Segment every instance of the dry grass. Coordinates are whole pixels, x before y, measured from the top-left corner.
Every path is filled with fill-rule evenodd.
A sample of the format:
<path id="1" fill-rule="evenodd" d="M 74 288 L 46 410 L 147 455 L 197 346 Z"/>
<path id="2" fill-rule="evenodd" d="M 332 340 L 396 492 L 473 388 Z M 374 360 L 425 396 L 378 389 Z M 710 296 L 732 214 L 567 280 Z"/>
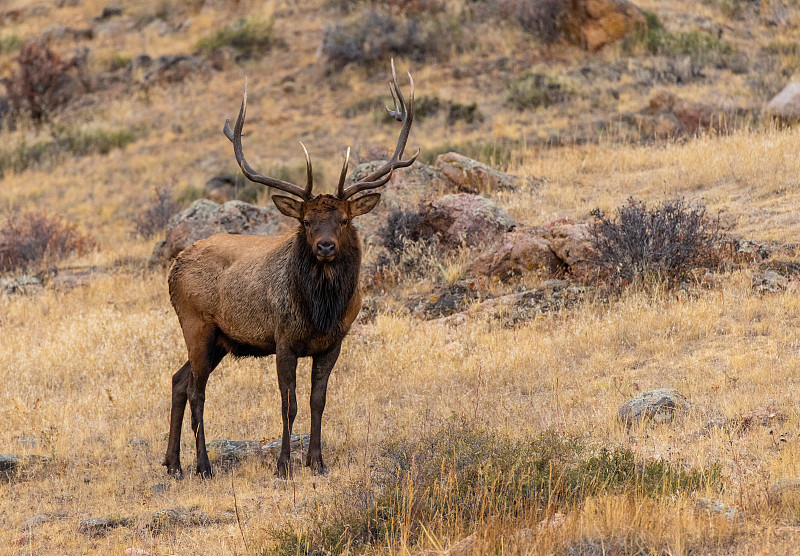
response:
<path id="1" fill-rule="evenodd" d="M 317 0 L 266 3 L 245 1 L 176 3 L 192 24 L 166 36 L 149 27 L 138 33 L 101 33 L 91 42 L 95 67 L 112 57 L 192 52 L 199 39 L 244 16 L 275 20 L 275 32 L 286 44 L 262 58 L 177 85 L 117 91 L 57 115 L 57 124 L 79 128 L 98 121 L 110 129 L 138 129 L 135 142 L 119 150 L 62 161 L 57 167 L 8 174 L 0 182 L 0 212 L 45 207 L 97 237 L 100 250 L 68 261 L 69 266 L 102 266 L 86 286 L 63 292 L 50 287 L 35 296 L 0 296 L 0 452 L 51 455 L 53 462 L 0 485 L 0 554 L 119 553 L 132 546 L 157 554 L 248 554 L 271 550 L 274 529 L 302 532 L 356 499 L 358 482 L 374 491 L 370 472 L 384 445 L 399 438 L 424 436 L 455 415 L 469 423 L 519 438 L 550 430 L 586 437 L 592 445 L 630 448 L 640 462 L 658 458 L 696 468 L 719 464 L 725 490 L 638 497 L 628 492 L 601 493 L 566 509 L 566 525 L 520 536 L 518 531 L 538 526 L 537 510 L 515 521 L 496 516 L 475 526 L 481 548 L 503 554 L 588 553 L 635 553 L 637 544 L 654 553 L 792 553 L 797 543 L 800 502 L 771 500 L 765 492 L 778 479 L 800 476 L 796 391 L 800 367 L 800 293 L 795 281 L 785 292 L 763 296 L 752 291 L 752 267 L 724 274 L 720 287 L 675 294 L 632 290 L 609 302 L 593 301 L 506 329 L 475 312 L 458 327 L 387 312 L 351 332 L 331 380 L 323 434 L 330 476 L 318 478 L 301 469 L 292 483 L 274 489 L 272 466 L 252 461 L 209 482 L 169 480 L 160 464 L 166 446 L 170 376 L 186 360 L 181 333 L 169 303 L 163 273 L 143 267 L 152 243 L 131 239 L 130 215 L 147 203 L 153 188 L 171 184 L 176 194 L 234 166 L 230 145 L 220 132 L 223 119 L 236 115 L 245 74 L 249 75 L 249 109 L 245 148 L 254 167 L 303 166 L 297 138 L 305 142 L 326 185 L 336 176 L 344 147 L 392 149 L 398 129 L 367 114 L 344 119 L 344 107 L 382 92 L 386 75 L 350 67 L 327 79 L 316 53 L 327 13 Z M 449 62 L 412 68 L 419 93 L 462 103 L 478 102 L 485 121 L 447 126 L 439 116 L 415 123 L 409 148 L 515 140 L 510 172 L 546 178 L 538 189 L 496 193 L 495 198 L 519 223 L 540 224 L 559 216 L 584 217 L 595 207 L 610 211 L 630 196 L 652 202 L 679 196 L 702 201 L 725 217 L 742 237 L 777 244 L 796 243 L 800 233 L 797 131 L 764 128 L 653 145 L 625 145 L 606 138 L 595 145 L 533 150 L 525 147 L 551 129 L 571 130 L 590 112 L 611 114 L 643 108 L 648 94 L 627 82 L 597 81 L 596 90 L 582 90 L 569 72 L 584 63 L 606 63 L 621 55 L 614 47 L 590 58 L 570 48 L 530 46 L 530 38 L 503 26 L 487 30 L 476 51 L 454 55 Z M 272 439 L 281 428 L 273 360 L 225 360 L 210 379 L 205 420 L 209 438 Z M 554 75 L 579 88 L 574 98 L 556 109 L 519 112 L 504 107 L 505 83 L 490 66 L 501 55 L 509 56 L 513 75 L 529 69 Z M 694 409 L 675 423 L 627 431 L 614 420 L 619 403 L 642 390 L 675 386 L 691 400 Z M 736 47 L 797 40 L 797 25 L 776 33 L 744 21 L 728 21 L 715 6 L 674 0 L 666 4 L 646 1 L 641 6 L 658 12 L 668 29 L 679 29 L 689 13 L 723 23 Z M 48 6 L 50 10 L 15 23 L 13 33 L 24 39 L 55 22 L 81 28 L 102 11 L 106 1 L 86 0 L 75 6 L 54 7 L 52 2 L 8 2 L 8 8 Z M 361 549 L 367 553 L 413 554 L 420 548 L 446 548 L 471 532 L 463 520 L 420 537 L 400 536 L 393 543 Z M 680 87 L 682 99 L 721 95 L 734 102 L 754 101 L 743 77 L 721 69 L 714 78 Z M 739 436 L 718 430 L 696 434 L 711 417 L 736 417 L 763 407 L 786 418 Z M 212 523 L 156 534 L 145 527 L 154 511 L 179 506 L 208 513 Z M 423 292 L 431 283 L 457 281 L 469 260 L 464 253 L 439 266 L 440 277 L 398 284 L 399 291 Z M 93 539 L 77 532 L 80 519 L 112 515 L 133 518 L 134 524 Z M 744 512 L 739 522 L 695 512 L 695 496 L 711 496 Z M 28 125 L 0 132 L 6 148 L 47 138 Z M 129 15 L 154 13 L 162 4 L 151 0 L 124 3 Z M 44 513 L 55 515 L 26 538 L 20 527 L 27 518 Z M 308 400 L 310 361 L 299 366 L 298 398 Z M 295 424 L 297 433 L 308 431 L 310 414 L 304 401 Z M 194 455 L 187 423 L 183 451 L 185 469 Z M 224 513 L 234 511 L 233 484 L 243 527 Z M 1 54 L 0 71 L 7 76 L 11 54 Z M 603 93 L 619 85 L 619 100 Z M 751 27 L 759 32 L 747 40 L 741 31 Z"/>

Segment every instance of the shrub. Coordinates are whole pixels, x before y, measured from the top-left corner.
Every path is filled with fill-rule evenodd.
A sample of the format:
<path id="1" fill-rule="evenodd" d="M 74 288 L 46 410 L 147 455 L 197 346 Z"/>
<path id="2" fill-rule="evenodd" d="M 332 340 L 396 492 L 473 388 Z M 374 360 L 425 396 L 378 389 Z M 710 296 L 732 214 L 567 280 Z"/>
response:
<path id="1" fill-rule="evenodd" d="M 682 199 L 665 201 L 649 209 L 645 202 L 630 198 L 626 204 L 617 208 L 612 218 L 597 208 L 591 213 L 596 219 L 592 232 L 592 240 L 597 252 L 597 261 L 599 268 L 620 286 L 653 279 L 672 287 L 690 278 L 693 270 L 703 267 L 711 267 L 719 264 L 721 248 L 726 242 L 719 220 L 708 215 L 706 208 L 701 204 L 692 204 Z"/>
<path id="2" fill-rule="evenodd" d="M 73 78 L 69 75 L 70 69 L 76 67 L 76 59 L 65 61 L 42 41 L 31 41 L 24 45 L 14 60 L 16 68 L 5 82 L 9 100 L 14 111 L 19 114 L 27 113 L 37 125 L 48 118 L 53 110 L 69 101 L 69 95 L 63 93 L 64 85 Z"/>
<path id="3" fill-rule="evenodd" d="M 386 61 L 393 56 L 406 56 L 417 62 L 440 58 L 447 54 L 461 43 L 461 26 L 459 20 L 447 18 L 447 14 L 425 14 L 425 17 L 415 16 L 394 16 L 375 10 L 367 10 L 351 21 L 325 27 L 320 51 L 326 56 L 332 70 L 338 70 L 351 63 L 367 66 Z"/>
<path id="4" fill-rule="evenodd" d="M 414 242 L 420 240 L 419 228 L 423 221 L 422 215 L 417 212 L 400 209 L 395 209 L 389 214 L 385 224 L 377 230 L 376 234 L 381 245 L 386 248 L 390 255 L 392 262 L 396 263 L 400 259 L 400 255 L 404 252 L 409 242 Z"/>
<path id="5" fill-rule="evenodd" d="M 446 114 L 447 124 L 452 125 L 458 121 L 463 121 L 468 124 L 483 121 L 484 117 L 477 105 L 477 103 L 463 104 L 433 96 L 423 96 L 415 101 L 415 117 L 421 120 L 442 112 Z"/>
<path id="6" fill-rule="evenodd" d="M 452 419 L 432 432 L 414 440 L 398 439 L 382 444 L 380 460 L 372 468 L 372 479 L 377 488 L 374 494 L 362 484 L 348 485 L 349 496 L 332 508 L 307 531 L 300 532 L 287 528 L 273 531 L 269 554 L 342 554 L 366 546 L 385 548 L 403 536 L 412 545 L 422 540 L 425 531 L 446 531 L 456 535 L 473 532 L 490 523 L 494 527 L 522 524 L 541 519 L 555 511 L 579 504 L 589 497 L 620 493 L 639 498 L 690 492 L 721 481 L 718 465 L 702 469 L 686 469 L 661 461 L 638 461 L 630 449 L 621 447 L 592 449 L 579 437 L 559 434 L 551 429 L 533 437 L 515 439 L 500 435 L 491 429 Z"/>
<path id="7" fill-rule="evenodd" d="M 567 93 L 561 84 L 553 78 L 543 74 L 528 71 L 507 84 L 508 91 L 505 102 L 507 106 L 520 110 L 534 109 L 541 106 L 546 107 L 565 100 Z"/>
<path id="8" fill-rule="evenodd" d="M 20 38 L 16 35 L 8 35 L 10 36 L 0 37 L 0 54 L 7 54 L 19 50 L 22 46 L 22 42 Z"/>
<path id="9" fill-rule="evenodd" d="M 506 17 L 517 21 L 525 31 L 535 36 L 538 40 L 547 45 L 557 43 L 562 36 L 562 27 L 567 13 L 566 9 L 567 5 L 563 0 L 505 0 L 501 5 L 501 13 Z"/>
<path id="10" fill-rule="evenodd" d="M 96 244 L 90 236 L 80 233 L 74 225 L 63 222 L 59 217 L 50 216 L 43 212 L 29 212 L 18 214 L 12 214 L 0 230 L 0 271 L 23 270 L 49 262 L 60 260 L 73 253 L 83 254 L 95 248 Z"/>
<path id="11" fill-rule="evenodd" d="M 180 205 L 174 198 L 172 194 L 171 188 L 164 186 L 156 186 L 150 204 L 133 217 L 133 222 L 135 231 L 138 236 L 147 239 L 151 238 L 165 229 L 171 217 L 180 210 Z"/>
<path id="12" fill-rule="evenodd" d="M 223 46 L 233 47 L 243 57 L 250 58 L 267 52 L 277 41 L 274 31 L 274 21 L 252 18 L 242 18 L 235 23 L 219 30 L 215 33 L 198 41 L 196 47 L 199 52 L 206 55 Z"/>
<path id="13" fill-rule="evenodd" d="M 697 30 L 673 33 L 666 30 L 655 13 L 645 10 L 643 12 L 646 23 L 644 29 L 635 33 L 623 43 L 623 48 L 629 53 L 635 53 L 642 50 L 653 55 L 661 55 L 669 57 L 690 56 L 694 65 L 700 65 L 713 61 L 718 61 L 734 52 L 733 47 L 728 43 L 708 32 Z"/>
<path id="14" fill-rule="evenodd" d="M 87 156 L 93 154 L 106 154 L 115 149 L 123 148 L 135 140 L 135 135 L 130 130 L 124 129 L 109 130 L 96 128 L 92 129 L 57 128 L 53 131 L 50 139 L 44 140 L 29 144 L 24 140 L 11 149 L 5 150 L 0 150 L 0 178 L 8 171 L 19 173 L 32 167 L 54 165 L 61 161 L 65 155 L 80 156 Z"/>

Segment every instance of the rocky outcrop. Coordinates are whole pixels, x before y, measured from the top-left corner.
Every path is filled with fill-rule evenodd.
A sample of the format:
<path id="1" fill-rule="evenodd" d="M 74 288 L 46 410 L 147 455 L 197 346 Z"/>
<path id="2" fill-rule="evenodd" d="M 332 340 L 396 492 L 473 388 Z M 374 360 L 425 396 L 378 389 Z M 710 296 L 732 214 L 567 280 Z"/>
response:
<path id="1" fill-rule="evenodd" d="M 552 250 L 541 228 L 525 228 L 516 229 L 501 236 L 497 244 L 488 249 L 476 259 L 471 269 L 473 275 L 492 277 L 503 280 L 529 272 L 541 270 L 554 271 L 563 263 Z"/>
<path id="2" fill-rule="evenodd" d="M 643 14 L 635 5 L 625 0 L 566 0 L 566 16 L 562 25 L 566 37 L 572 42 L 589 51 L 594 52 L 609 44 L 617 42 L 635 30 L 644 29 L 646 24 Z"/>
<path id="3" fill-rule="evenodd" d="M 591 232 L 592 222 L 576 222 L 568 218 L 563 218 L 544 225 L 545 239 L 555 255 L 569 271 L 572 277 L 579 280 L 585 281 L 595 277 L 597 268 L 595 263 L 597 252 L 593 244 Z"/>
<path id="4" fill-rule="evenodd" d="M 421 237 L 437 237 L 442 245 L 447 247 L 474 246 L 496 242 L 502 234 L 516 228 L 516 223 L 497 205 L 488 199 L 475 195 L 462 193 L 447 195 L 434 201 L 424 204 L 421 211 L 422 221 L 419 231 Z"/>
<path id="5" fill-rule="evenodd" d="M 533 184 L 534 180 L 498 171 L 485 164 L 467 157 L 455 152 L 448 152 L 437 157 L 436 166 L 445 178 L 451 182 L 459 191 L 469 193 L 484 193 L 502 190 L 512 190 L 524 184 Z"/>
<path id="6" fill-rule="evenodd" d="M 190 207 L 173 217 L 167 227 L 165 240 L 156 244 L 152 258 L 166 264 L 172 260 L 184 249 L 196 241 L 218 233 L 257 235 L 272 235 L 287 230 L 292 221 L 281 215 L 274 206 L 262 207 L 238 201 L 230 201 L 220 205 L 207 199 L 201 199 L 193 203 Z"/>

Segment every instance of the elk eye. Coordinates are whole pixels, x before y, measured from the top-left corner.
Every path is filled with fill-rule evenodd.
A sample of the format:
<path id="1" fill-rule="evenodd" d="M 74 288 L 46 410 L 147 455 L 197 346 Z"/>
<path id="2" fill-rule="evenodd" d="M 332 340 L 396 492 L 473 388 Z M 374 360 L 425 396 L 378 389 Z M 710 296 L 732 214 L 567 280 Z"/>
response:
<path id="1" fill-rule="evenodd" d="M 342 221 L 342 225 L 347 225 L 348 223 L 348 218 L 344 218 Z"/>
<path id="2" fill-rule="evenodd" d="M 308 220 L 304 219 L 302 222 L 302 224 L 305 228 L 306 227 L 310 226 L 310 224 Z"/>

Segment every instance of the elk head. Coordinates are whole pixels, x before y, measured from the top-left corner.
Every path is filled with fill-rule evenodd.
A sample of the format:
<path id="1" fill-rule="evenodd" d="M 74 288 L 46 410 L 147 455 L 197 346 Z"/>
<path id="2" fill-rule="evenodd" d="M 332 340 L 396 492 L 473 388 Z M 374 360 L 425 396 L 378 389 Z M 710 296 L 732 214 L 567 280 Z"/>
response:
<path id="1" fill-rule="evenodd" d="M 231 129 L 230 122 L 226 120 L 223 132 L 233 144 L 236 159 L 245 176 L 251 181 L 275 188 L 295 196 L 300 200 L 284 195 L 273 195 L 272 200 L 282 214 L 297 219 L 302 225 L 308 245 L 320 262 L 331 262 L 335 260 L 343 238 L 350 237 L 344 231 L 352 231 L 352 219 L 369 212 L 375 207 L 380 199 L 380 193 L 369 193 L 350 200 L 356 194 L 381 187 L 390 180 L 395 169 L 407 167 L 414 163 L 419 153 L 406 160 L 402 160 L 413 118 L 414 82 L 409 72 L 410 94 L 407 104 L 401 92 L 392 59 L 392 80 L 389 85 L 395 109 L 387 109 L 388 114 L 403 125 L 394 154 L 388 162 L 366 177 L 346 187 L 345 183 L 348 170 L 350 151 L 348 147 L 335 195 L 312 195 L 313 177 L 311 161 L 305 146 L 301 143 L 306 158 L 307 180 L 304 188 L 285 181 L 260 174 L 251 167 L 244 158 L 241 136 L 245 119 L 247 98 L 246 83 L 242 103 L 235 127 Z"/>

